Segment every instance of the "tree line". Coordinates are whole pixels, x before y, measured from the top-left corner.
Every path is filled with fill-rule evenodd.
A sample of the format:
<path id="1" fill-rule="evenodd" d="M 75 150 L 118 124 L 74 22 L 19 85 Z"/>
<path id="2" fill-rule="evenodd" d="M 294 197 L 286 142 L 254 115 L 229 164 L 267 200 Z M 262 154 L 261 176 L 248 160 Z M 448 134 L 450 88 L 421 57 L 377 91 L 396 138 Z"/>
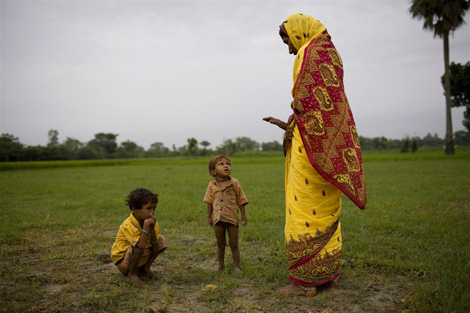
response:
<path id="1" fill-rule="evenodd" d="M 69 160 L 112 159 L 174 157 L 187 156 L 208 156 L 218 154 L 225 154 L 230 155 L 276 151 L 283 151 L 282 143 L 276 141 L 259 143 L 249 137 L 240 137 L 225 140 L 222 144 L 212 149 L 208 147 L 212 144 L 205 140 L 199 142 L 196 138 L 187 138 L 187 144 L 180 147 L 174 145 L 170 148 L 159 142 L 155 142 L 146 150 L 132 141 L 128 140 L 117 144 L 118 134 L 108 133 L 97 133 L 91 141 L 83 143 L 76 139 L 68 137 L 60 144 L 59 139 L 59 132 L 51 129 L 48 133 L 48 142 L 46 146 L 29 146 L 21 143 L 17 137 L 6 133 L 0 135 L 0 162 L 21 161 Z M 445 145 L 445 140 L 429 133 L 422 138 L 416 137 L 407 137 L 401 140 L 382 137 L 368 138 L 359 136 L 362 150 L 399 150 L 403 152 L 416 152 L 418 148 L 426 146 L 437 147 Z M 459 131 L 454 134 L 454 141 L 457 145 L 470 146 L 470 132 Z"/>

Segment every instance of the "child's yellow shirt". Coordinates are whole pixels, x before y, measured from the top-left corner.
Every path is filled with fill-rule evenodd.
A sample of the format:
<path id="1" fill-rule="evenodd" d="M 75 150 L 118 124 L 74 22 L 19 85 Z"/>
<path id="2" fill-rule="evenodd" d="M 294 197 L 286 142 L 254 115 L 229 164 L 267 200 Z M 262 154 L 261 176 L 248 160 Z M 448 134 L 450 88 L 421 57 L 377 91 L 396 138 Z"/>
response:
<path id="1" fill-rule="evenodd" d="M 132 213 L 131 213 L 129 217 L 121 224 L 114 243 L 111 250 L 111 256 L 112 260 L 115 264 L 124 257 L 125 254 L 131 245 L 134 246 L 138 243 L 142 230 L 142 229 L 139 223 Z M 157 240 L 159 239 L 159 225 L 156 221 L 154 228 Z M 151 246 L 150 239 L 150 235 L 148 241 L 146 244 L 145 249 L 150 248 Z"/>

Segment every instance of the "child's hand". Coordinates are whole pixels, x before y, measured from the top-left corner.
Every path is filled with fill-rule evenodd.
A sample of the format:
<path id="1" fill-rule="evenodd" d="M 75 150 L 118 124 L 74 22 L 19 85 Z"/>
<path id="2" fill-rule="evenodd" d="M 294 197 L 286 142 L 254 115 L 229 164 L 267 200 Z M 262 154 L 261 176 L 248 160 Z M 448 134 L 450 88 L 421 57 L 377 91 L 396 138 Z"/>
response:
<path id="1" fill-rule="evenodd" d="M 213 221 L 212 217 L 208 217 L 208 223 L 210 227 L 211 227 L 215 226 L 213 225 Z"/>
<path id="2" fill-rule="evenodd" d="M 152 215 L 150 217 L 144 220 L 144 229 L 146 225 L 150 228 L 148 229 L 154 229 L 154 226 L 156 222 L 156 218 Z"/>
<path id="3" fill-rule="evenodd" d="M 245 227 L 247 224 L 247 220 L 246 216 L 242 216 L 241 218 L 242 222 L 242 226 Z"/>

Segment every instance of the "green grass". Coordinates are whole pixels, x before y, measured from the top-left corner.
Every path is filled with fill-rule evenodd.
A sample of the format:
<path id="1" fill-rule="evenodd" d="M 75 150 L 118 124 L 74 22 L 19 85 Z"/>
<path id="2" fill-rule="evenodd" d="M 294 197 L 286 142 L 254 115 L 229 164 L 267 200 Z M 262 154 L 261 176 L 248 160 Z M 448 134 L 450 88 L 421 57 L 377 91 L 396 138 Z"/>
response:
<path id="1" fill-rule="evenodd" d="M 470 308 L 470 288 L 467 282 L 470 265 L 470 236 L 468 231 L 470 210 L 470 156 L 468 151 L 457 151 L 456 156 L 446 156 L 441 152 L 423 151 L 415 154 L 383 153 L 364 153 L 366 180 L 368 191 L 368 208 L 362 212 L 343 196 L 342 227 L 343 231 L 344 287 L 319 294 L 313 303 L 307 299 L 290 299 L 277 295 L 274 289 L 287 283 L 286 259 L 283 234 L 284 218 L 284 166 L 282 157 L 232 158 L 233 174 L 241 183 L 250 201 L 247 207 L 248 226 L 240 229 L 241 256 L 244 273 L 239 279 L 232 274 L 230 256 L 227 252 L 227 270 L 222 273 L 214 272 L 216 253 L 215 238 L 206 221 L 205 205 L 202 200 L 209 178 L 206 159 L 117 160 L 110 162 L 50 162 L 45 165 L 29 165 L 19 169 L 5 168 L 0 172 L 0 245 L 0 308 L 10 312 L 99 311 L 114 312 L 164 312 L 170 308 L 175 312 L 187 309 L 215 312 L 239 311 L 244 312 L 283 312 L 284 308 L 303 311 L 322 312 L 329 306 L 337 312 L 374 311 L 374 307 L 361 310 L 360 303 L 368 303 L 377 290 L 390 291 L 395 307 L 381 309 L 393 312 L 405 309 L 415 312 L 467 312 Z M 166 281 L 142 290 L 130 287 L 107 260 L 118 226 L 130 213 L 123 203 L 127 193 L 137 187 L 144 187 L 157 192 L 161 196 L 157 209 L 157 218 L 170 248 L 157 262 L 156 269 L 166 277 Z M 203 291 L 206 284 L 217 284 L 217 289 L 212 292 Z"/>

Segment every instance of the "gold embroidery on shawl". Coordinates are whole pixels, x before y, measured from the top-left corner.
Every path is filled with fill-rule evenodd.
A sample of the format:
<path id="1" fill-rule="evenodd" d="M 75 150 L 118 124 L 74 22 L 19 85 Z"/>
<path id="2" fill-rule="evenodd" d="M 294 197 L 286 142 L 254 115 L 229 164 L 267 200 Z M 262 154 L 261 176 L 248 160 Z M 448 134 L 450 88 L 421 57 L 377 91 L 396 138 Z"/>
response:
<path id="1" fill-rule="evenodd" d="M 342 80 L 343 71 L 342 66 L 342 61 L 326 30 L 322 36 L 314 39 L 304 51 L 304 59 L 299 77 L 294 86 L 293 93 L 294 99 L 301 102 L 296 105 L 294 113 L 305 147 L 308 151 L 312 163 L 318 171 L 322 172 L 356 204 L 362 209 L 365 209 L 366 192 L 359 139 L 350 107 L 344 91 Z M 324 88 L 332 102 L 332 111 L 326 110 L 328 101 L 316 88 L 318 86 Z M 355 153 L 348 152 L 345 157 L 342 151 L 346 148 L 354 149 Z M 310 97 L 305 98 L 305 90 L 310 91 Z M 322 112 L 321 117 L 311 112 Z M 347 171 L 349 167 L 355 171 Z M 313 77 L 314 83 L 310 83 Z"/>
<path id="2" fill-rule="evenodd" d="M 321 110 L 329 111 L 333 110 L 333 102 L 326 89 L 320 86 L 318 86 L 313 88 L 313 93 L 315 97 L 315 98 L 320 105 Z"/>
<path id="3" fill-rule="evenodd" d="M 292 108 L 298 111 L 302 112 L 304 109 L 300 101 L 298 100 L 300 99 L 297 99 L 292 102 Z"/>
<path id="4" fill-rule="evenodd" d="M 314 81 L 310 73 L 306 72 L 302 78 L 304 82 L 304 83 L 300 88 L 300 92 L 298 98 L 299 99 L 303 99 L 308 98 L 310 97 L 310 93 L 308 91 L 306 87 L 307 86 L 311 84 L 314 84 Z M 302 108 L 301 111 L 303 110 L 303 108 L 299 101 L 296 98 L 294 101 L 299 103 L 295 103 L 293 104 L 299 106 Z"/>
<path id="5" fill-rule="evenodd" d="M 305 128 L 308 134 L 317 135 L 323 135 L 324 133 L 324 124 L 321 112 L 317 111 L 312 111 L 314 112 L 308 112 L 305 116 L 306 119 Z"/>
<path id="6" fill-rule="evenodd" d="M 351 181 L 349 174 L 339 174 L 332 177 L 344 188 L 353 193 L 354 193 L 354 187 Z"/>
<path id="7" fill-rule="evenodd" d="M 322 46 L 325 46 L 329 44 L 331 39 L 330 35 L 325 31 L 325 32 L 321 33 L 323 34 L 319 37 L 320 39 L 319 44 L 321 45 L 320 49 L 324 51 L 326 49 Z"/>
<path id="8" fill-rule="evenodd" d="M 334 69 L 333 65 L 327 64 L 321 64 L 320 67 L 320 72 L 322 77 L 326 87 L 327 86 L 339 87 L 339 81 L 336 73 Z"/>
<path id="9" fill-rule="evenodd" d="M 358 159 L 355 149 L 349 148 L 345 148 L 347 149 L 342 150 L 342 153 L 343 159 L 348 169 L 348 171 L 353 172 L 359 172 L 361 168 Z"/>
<path id="10" fill-rule="evenodd" d="M 343 68 L 343 66 L 341 58 L 339 54 L 336 50 L 337 49 L 329 48 L 327 49 L 330 57 L 333 63 L 333 64 L 339 66 L 342 70 Z"/>
<path id="11" fill-rule="evenodd" d="M 354 145 L 356 149 L 360 149 L 360 143 L 358 134 L 357 129 L 355 125 L 351 125 L 350 128 L 350 130 L 354 144 Z"/>

